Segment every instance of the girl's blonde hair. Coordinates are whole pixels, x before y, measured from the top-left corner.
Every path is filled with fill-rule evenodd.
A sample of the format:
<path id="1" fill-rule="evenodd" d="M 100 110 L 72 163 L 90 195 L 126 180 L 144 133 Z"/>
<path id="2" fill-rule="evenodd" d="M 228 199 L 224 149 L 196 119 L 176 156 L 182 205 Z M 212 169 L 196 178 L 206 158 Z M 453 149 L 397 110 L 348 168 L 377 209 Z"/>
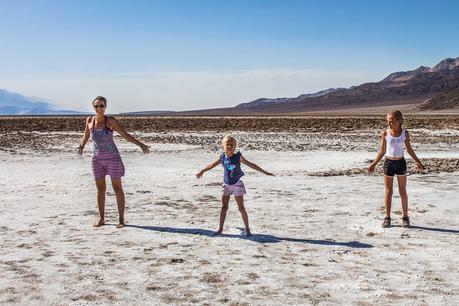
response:
<path id="1" fill-rule="evenodd" d="M 237 142 L 235 138 L 228 134 L 226 135 L 225 135 L 221 142 L 221 145 L 224 146 L 225 144 L 225 143 L 229 142 L 233 144 L 234 149 L 238 148 L 237 147 Z"/>
<path id="2" fill-rule="evenodd" d="M 393 110 L 395 111 L 390 111 L 387 115 L 387 116 L 392 117 L 398 121 L 399 121 L 402 126 L 404 119 L 402 113 L 398 110 Z"/>

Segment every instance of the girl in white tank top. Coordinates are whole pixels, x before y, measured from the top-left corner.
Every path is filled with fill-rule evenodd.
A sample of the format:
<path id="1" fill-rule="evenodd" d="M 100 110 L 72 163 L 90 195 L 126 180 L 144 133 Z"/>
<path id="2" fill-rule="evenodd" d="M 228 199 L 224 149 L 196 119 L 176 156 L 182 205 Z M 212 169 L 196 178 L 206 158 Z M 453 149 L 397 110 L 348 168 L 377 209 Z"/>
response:
<path id="1" fill-rule="evenodd" d="M 375 167 L 383 157 L 385 157 L 384 168 L 383 166 L 384 174 L 385 196 L 384 197 L 386 216 L 383 222 L 382 226 L 386 228 L 391 226 L 391 217 L 390 217 L 393 188 L 393 177 L 397 175 L 398 186 L 403 214 L 402 219 L 402 227 L 410 227 L 410 221 L 408 215 L 408 198 L 406 190 L 406 184 L 407 180 L 406 173 L 407 168 L 404 156 L 404 151 L 405 147 L 409 154 L 415 161 L 418 168 L 422 170 L 424 167 L 412 149 L 410 142 L 409 134 L 407 130 L 402 128 L 403 116 L 400 111 L 393 111 L 387 114 L 387 118 L 388 129 L 381 131 L 381 139 L 380 148 L 376 157 L 372 164 L 368 166 L 368 171 L 372 173 Z"/>
<path id="2" fill-rule="evenodd" d="M 398 136 L 392 136 L 390 132 L 390 129 L 386 129 L 386 133 L 385 137 L 386 143 L 386 149 L 385 156 L 390 158 L 397 159 L 403 158 L 404 154 L 405 143 L 406 135 L 406 130 L 402 128 L 400 135 Z"/>

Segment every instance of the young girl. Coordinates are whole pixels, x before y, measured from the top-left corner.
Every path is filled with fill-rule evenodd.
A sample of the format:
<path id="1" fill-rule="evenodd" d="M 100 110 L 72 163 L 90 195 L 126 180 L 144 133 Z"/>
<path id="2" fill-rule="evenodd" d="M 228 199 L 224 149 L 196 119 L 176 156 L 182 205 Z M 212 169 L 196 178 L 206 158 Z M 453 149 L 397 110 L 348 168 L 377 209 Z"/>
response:
<path id="1" fill-rule="evenodd" d="M 92 103 L 96 116 L 87 118 L 83 137 L 81 143 L 78 148 L 78 153 L 82 156 L 84 147 L 91 135 L 93 146 L 93 155 L 91 163 L 92 173 L 95 179 L 95 183 L 97 188 L 97 200 L 100 216 L 100 220 L 93 226 L 98 227 L 105 224 L 104 214 L 105 210 L 105 192 L 106 188 L 105 177 L 108 174 L 111 178 L 112 186 L 116 196 L 119 215 L 119 222 L 116 228 L 121 228 L 125 225 L 124 220 L 125 198 L 121 182 L 121 178 L 125 173 L 125 169 L 118 150 L 113 139 L 113 131 L 116 131 L 127 140 L 139 146 L 145 154 L 150 153 L 149 147 L 136 139 L 124 130 L 116 118 L 105 116 L 107 101 L 103 96 L 97 96 Z"/>
<path id="2" fill-rule="evenodd" d="M 410 156 L 414 159 L 418 168 L 422 170 L 424 167 L 412 149 L 410 142 L 409 134 L 407 130 L 402 128 L 403 116 L 400 111 L 396 110 L 387 114 L 387 120 L 388 128 L 380 133 L 381 143 L 380 148 L 376 157 L 372 164 L 368 167 L 368 171 L 372 173 L 375 167 L 385 155 L 385 159 L 383 168 L 384 172 L 385 196 L 385 207 L 386 215 L 382 225 L 385 228 L 391 226 L 391 219 L 390 214 L 393 189 L 393 181 L 394 175 L 397 175 L 398 185 L 403 214 L 402 219 L 402 227 L 410 227 L 410 221 L 408 215 L 408 198 L 406 190 L 406 184 L 407 180 L 406 173 L 407 168 L 404 156 L 404 146 Z"/>
<path id="3" fill-rule="evenodd" d="M 215 234 L 218 235 L 222 233 L 230 198 L 230 195 L 234 195 L 237 204 L 244 223 L 246 236 L 251 236 L 249 225 L 248 216 L 244 206 L 243 196 L 246 192 L 243 182 L 240 179 L 244 174 L 240 166 L 241 162 L 250 167 L 269 176 L 274 176 L 274 174 L 267 172 L 255 164 L 250 162 L 242 156 L 241 152 L 237 151 L 237 142 L 233 137 L 226 135 L 222 141 L 222 146 L 224 151 L 219 158 L 196 174 L 196 178 L 201 178 L 204 173 L 220 164 L 222 165 L 224 170 L 222 188 L 222 206 L 220 214 L 220 226 Z"/>

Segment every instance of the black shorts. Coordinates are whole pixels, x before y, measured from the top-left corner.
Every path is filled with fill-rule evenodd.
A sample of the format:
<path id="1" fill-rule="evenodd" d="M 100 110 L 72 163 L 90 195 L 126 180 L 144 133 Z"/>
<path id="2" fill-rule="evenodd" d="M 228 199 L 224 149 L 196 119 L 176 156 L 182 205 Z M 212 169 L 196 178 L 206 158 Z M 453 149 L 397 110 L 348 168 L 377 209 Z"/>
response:
<path id="1" fill-rule="evenodd" d="M 395 175 L 397 175 L 401 176 L 406 175 L 407 167 L 406 162 L 404 158 L 403 158 L 399 160 L 393 160 L 385 159 L 383 167 L 384 175 L 392 177 Z"/>

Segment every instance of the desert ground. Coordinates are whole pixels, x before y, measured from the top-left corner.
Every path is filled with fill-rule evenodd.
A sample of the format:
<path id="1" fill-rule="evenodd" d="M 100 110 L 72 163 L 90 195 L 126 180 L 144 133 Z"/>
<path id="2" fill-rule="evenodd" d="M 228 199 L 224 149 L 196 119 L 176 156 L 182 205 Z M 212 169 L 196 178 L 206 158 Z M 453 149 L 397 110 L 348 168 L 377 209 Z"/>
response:
<path id="1" fill-rule="evenodd" d="M 0 118 L 0 272 L 0 304 L 35 305 L 162 305 L 328 305 L 333 304 L 356 305 L 459 305 L 459 192 L 459 116 L 407 116 L 405 126 L 410 131 L 414 150 L 428 168 L 418 172 L 407 155 L 410 172 L 408 179 L 409 210 L 412 228 L 401 228 L 399 199 L 395 186 L 392 211 L 393 227 L 382 229 L 384 191 L 380 164 L 375 174 L 369 174 L 364 170 L 377 152 L 379 131 L 385 128 L 385 116 L 357 116 L 236 117 L 120 117 L 121 124 L 132 134 L 151 146 L 152 154 L 143 156 L 139 148 L 119 137 L 115 137 L 126 167 L 126 175 L 123 180 L 126 197 L 126 228 L 116 229 L 117 214 L 115 197 L 107 178 L 106 226 L 92 228 L 97 219 L 96 189 L 90 173 L 91 146 L 89 142 L 81 158 L 76 152 L 84 125 L 84 117 L 6 117 Z M 246 158 L 277 176 L 269 177 L 243 166 L 247 191 L 245 202 L 254 236 L 246 237 L 241 234 L 243 225 L 235 201 L 231 200 L 223 236 L 213 237 L 218 224 L 222 170 L 218 167 L 196 180 L 195 173 L 220 155 L 219 141 L 228 132 L 239 140 L 240 149 Z"/>

